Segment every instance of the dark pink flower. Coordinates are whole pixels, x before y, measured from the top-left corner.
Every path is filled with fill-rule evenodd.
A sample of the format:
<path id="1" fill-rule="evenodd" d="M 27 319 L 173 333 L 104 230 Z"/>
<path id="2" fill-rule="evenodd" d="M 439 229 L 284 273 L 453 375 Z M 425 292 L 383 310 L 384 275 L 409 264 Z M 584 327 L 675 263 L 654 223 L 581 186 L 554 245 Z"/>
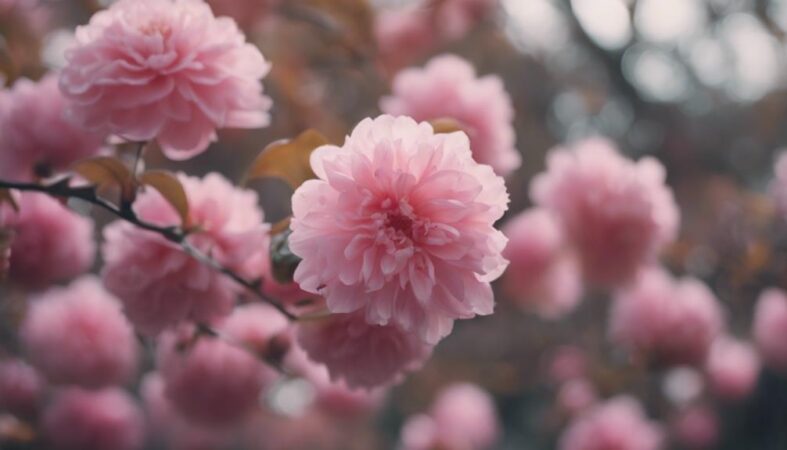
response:
<path id="1" fill-rule="evenodd" d="M 144 416 L 137 405 L 127 393 L 119 389 L 112 388 L 96 391 L 89 391 L 76 388 L 69 388 L 59 393 L 44 413 L 42 433 L 51 450 L 137 450 L 142 448 L 145 440 Z"/>
<path id="2" fill-rule="evenodd" d="M 131 327 L 121 311 L 119 302 L 103 289 L 99 281 L 90 275 L 76 281 L 66 288 L 54 288 L 32 299 L 27 313 L 20 330 L 20 338 L 33 364 L 52 382 L 74 384 L 86 387 L 99 387 L 127 382 L 136 370 L 138 353 L 137 342 Z"/>
<path id="3" fill-rule="evenodd" d="M 787 373 L 787 342 L 785 338 L 787 334 L 787 295 L 781 289 L 771 288 L 762 292 L 757 302 L 753 326 L 753 334 L 760 354 L 765 364 L 776 371 Z"/>
<path id="4" fill-rule="evenodd" d="M 599 398 L 596 390 L 592 383 L 588 380 L 583 378 L 579 378 L 566 381 L 558 390 L 556 402 L 560 410 L 570 416 L 576 416 L 595 404 Z"/>
<path id="5" fill-rule="evenodd" d="M 133 324 L 141 333 L 154 334 L 185 320 L 208 321 L 230 313 L 240 289 L 232 280 L 185 254 L 179 247 L 155 233 L 148 232 L 126 222 L 118 221 L 107 226 L 104 231 L 105 242 L 102 248 L 105 264 L 102 275 L 107 288 L 121 299 L 126 313 Z M 250 263 L 259 261 L 260 255 L 267 255 L 269 243 L 268 225 L 263 223 L 263 212 L 259 209 L 257 196 L 253 191 L 236 188 L 220 175 L 212 173 L 201 179 L 179 175 L 189 200 L 190 223 L 200 230 L 189 235 L 188 240 L 193 246 L 210 255 L 217 261 L 251 279 L 261 275 L 262 267 Z M 160 225 L 177 225 L 180 220 L 174 209 L 155 191 L 150 189 L 140 194 L 133 208 L 141 219 Z"/>
<path id="6" fill-rule="evenodd" d="M 60 88 L 70 102 L 69 114 L 86 128 L 118 135 L 131 141 L 157 140 L 168 158 L 182 160 L 203 152 L 216 137 L 216 129 L 225 127 L 252 128 L 266 126 L 269 122 L 270 99 L 262 94 L 261 80 L 271 67 L 256 47 L 248 43 L 234 21 L 227 17 L 216 18 L 203 0 L 120 0 L 93 16 L 88 24 L 77 28 L 75 45 L 66 55 L 68 62 L 60 77 Z"/>
<path id="7" fill-rule="evenodd" d="M 674 279 L 662 269 L 652 268 L 642 272 L 635 283 L 617 294 L 611 310 L 609 333 L 613 341 L 632 352 L 645 354 L 662 363 L 671 364 L 702 364 L 712 344 L 724 327 L 723 315 L 718 301 L 710 290 L 698 280 L 693 278 Z"/>
<path id="8" fill-rule="evenodd" d="M 13 282 L 35 288 L 43 288 L 53 283 L 70 279 L 88 270 L 93 263 L 95 255 L 95 243 L 93 237 L 94 224 L 92 220 L 71 211 L 56 200 L 44 194 L 34 193 L 23 193 L 17 197 L 20 209 L 18 213 L 7 205 L 0 205 L 0 227 L 10 229 L 13 233 L 10 261 L 10 278 Z"/>
<path id="9" fill-rule="evenodd" d="M 38 408 L 43 395 L 45 384 L 44 380 L 35 369 L 22 360 L 14 358 L 12 359 L 0 360 L 0 411 L 8 412 L 17 416 L 25 418 L 34 415 Z"/>
<path id="10" fill-rule="evenodd" d="M 679 443 L 688 448 L 693 449 L 703 449 L 714 448 L 718 441 L 720 433 L 720 427 L 719 420 L 714 410 L 708 406 L 698 405 L 688 407 L 680 411 L 677 416 L 672 420 L 671 425 L 672 432 Z"/>
<path id="11" fill-rule="evenodd" d="M 709 384 L 716 394 L 723 398 L 733 400 L 740 400 L 748 396 L 756 386 L 760 370 L 760 362 L 759 357 L 754 348 L 750 344 L 725 336 L 716 340 L 712 346 L 705 365 L 705 371 L 709 380 Z"/>
<path id="12" fill-rule="evenodd" d="M 558 448 L 562 450 L 656 450 L 662 448 L 664 437 L 661 428 L 655 423 L 647 419 L 639 403 L 633 398 L 620 396 L 599 404 L 574 420 L 560 437 Z"/>
<path id="13" fill-rule="evenodd" d="M 407 65 L 416 58 L 428 52 L 437 42 L 436 31 L 432 25 L 432 20 L 428 9 L 418 6 L 379 11 L 375 19 L 374 30 L 380 55 L 385 66 L 393 71 Z"/>
<path id="14" fill-rule="evenodd" d="M 521 165 L 521 157 L 515 146 L 515 133 L 512 125 L 514 113 L 510 98 L 505 89 L 502 81 L 497 75 L 477 76 L 474 68 L 465 60 L 455 55 L 441 55 L 429 61 L 424 68 L 410 68 L 399 73 L 394 80 L 392 96 L 383 98 L 380 103 L 381 109 L 388 114 L 409 116 L 418 121 L 426 121 L 440 119 L 452 119 L 457 121 L 470 138 L 470 147 L 474 158 L 478 163 L 490 165 L 497 173 L 504 176 L 509 174 Z"/>
<path id="15" fill-rule="evenodd" d="M 362 121 L 347 139 L 343 147 L 322 146 L 312 154 L 311 163 L 319 179 L 307 181 L 293 195 L 293 218 L 291 226 L 290 249 L 302 259 L 295 273 L 295 281 L 306 291 L 322 295 L 333 313 L 361 312 L 371 325 L 393 325 L 433 344 L 450 332 L 454 319 L 490 314 L 495 306 L 490 282 L 500 275 L 508 263 L 500 254 L 506 243 L 506 237 L 492 226 L 507 208 L 508 197 L 503 180 L 492 172 L 491 168 L 473 162 L 467 137 L 463 133 L 435 134 L 431 126 L 405 117 L 383 116 Z"/>
<path id="16" fill-rule="evenodd" d="M 582 289 L 580 271 L 574 259 L 565 252 L 563 237 L 560 228 L 548 212 L 541 209 L 533 209 L 519 214 L 506 223 L 503 230 L 509 241 L 502 255 L 511 262 L 502 279 L 506 294 L 525 310 L 533 311 L 546 318 L 557 318 L 566 314 L 573 310 L 581 299 Z"/>
<path id="17" fill-rule="evenodd" d="M 418 336 L 403 330 L 394 324 L 382 325 L 371 325 L 365 319 L 362 312 L 347 314 L 334 314 L 323 319 L 300 322 L 297 326 L 298 342 L 312 360 L 325 365 L 333 381 L 344 380 L 350 388 L 372 388 L 401 381 L 404 374 L 420 368 L 431 353 L 431 346 L 423 342 Z"/>
<path id="18" fill-rule="evenodd" d="M 611 142 L 598 138 L 579 142 L 571 147 L 553 149 L 548 155 L 546 172 L 536 176 L 531 185 L 531 196 L 535 203 L 553 213 L 564 231 L 567 240 L 577 251 L 586 280 L 600 285 L 613 286 L 631 281 L 642 267 L 652 262 L 663 247 L 675 238 L 679 222 L 679 213 L 671 191 L 665 184 L 665 171 L 663 166 L 653 158 L 644 158 L 636 163 L 621 156 Z"/>
<path id="19" fill-rule="evenodd" d="M 54 173 L 68 169 L 70 165 L 78 160 L 96 155 L 102 148 L 102 136 L 86 130 L 65 119 L 66 102 L 59 90 L 56 75 L 50 73 L 37 82 L 24 79 L 17 80 L 11 89 L 0 91 L 0 136 L 3 136 L 3 144 L 0 148 L 0 178 L 7 180 L 26 181 L 50 176 Z"/>

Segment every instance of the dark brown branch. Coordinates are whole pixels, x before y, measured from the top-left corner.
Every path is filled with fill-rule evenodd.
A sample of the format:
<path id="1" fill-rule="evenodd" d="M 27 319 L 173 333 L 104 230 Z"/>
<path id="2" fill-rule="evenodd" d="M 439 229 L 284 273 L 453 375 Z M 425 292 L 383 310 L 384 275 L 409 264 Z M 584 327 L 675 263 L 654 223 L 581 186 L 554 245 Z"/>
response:
<path id="1" fill-rule="evenodd" d="M 249 281 L 232 270 L 190 244 L 187 239 L 188 233 L 179 227 L 164 227 L 149 223 L 139 218 L 131 208 L 119 208 L 96 195 L 95 188 L 91 186 L 79 187 L 71 187 L 67 178 L 48 185 L 32 183 L 23 183 L 0 180 L 0 189 L 12 189 L 22 191 L 41 192 L 55 197 L 79 199 L 102 208 L 115 216 L 140 228 L 157 234 L 178 245 L 182 251 L 201 263 L 228 277 L 261 300 L 270 304 L 292 321 L 298 318 L 288 311 L 282 305 L 263 294 L 261 290 L 261 283 L 257 281 Z"/>

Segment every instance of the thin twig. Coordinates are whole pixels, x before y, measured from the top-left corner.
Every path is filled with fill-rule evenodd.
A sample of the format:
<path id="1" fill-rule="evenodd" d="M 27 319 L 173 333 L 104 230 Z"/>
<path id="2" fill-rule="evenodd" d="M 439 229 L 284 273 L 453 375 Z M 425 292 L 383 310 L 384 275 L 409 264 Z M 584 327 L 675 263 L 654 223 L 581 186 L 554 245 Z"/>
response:
<path id="1" fill-rule="evenodd" d="M 90 186 L 82 187 L 70 187 L 68 177 L 52 184 L 46 185 L 31 183 L 23 183 L 0 180 L 0 189 L 10 189 L 45 193 L 56 197 L 80 199 L 103 209 L 119 218 L 140 228 L 157 234 L 178 245 L 182 251 L 201 263 L 228 277 L 261 300 L 270 304 L 289 319 L 294 321 L 298 318 L 288 311 L 282 305 L 263 294 L 258 281 L 249 281 L 229 268 L 204 253 L 189 243 L 186 238 L 188 234 L 179 227 L 163 227 L 141 220 L 130 208 L 126 209 L 119 208 L 97 196 L 94 187 Z"/>

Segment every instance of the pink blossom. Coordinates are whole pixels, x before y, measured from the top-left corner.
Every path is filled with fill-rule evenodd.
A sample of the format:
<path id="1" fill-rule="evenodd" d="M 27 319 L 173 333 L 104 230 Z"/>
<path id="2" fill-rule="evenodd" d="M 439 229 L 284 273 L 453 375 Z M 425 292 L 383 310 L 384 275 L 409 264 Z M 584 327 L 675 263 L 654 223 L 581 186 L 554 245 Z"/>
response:
<path id="1" fill-rule="evenodd" d="M 167 448 L 174 450 L 214 450 L 228 448 L 232 442 L 231 430 L 210 428 L 190 422 L 177 412 L 165 395 L 165 383 L 160 374 L 154 372 L 146 375 L 142 380 L 140 387 L 140 393 L 147 413 L 149 433 L 158 441 L 168 444 Z"/>
<path id="2" fill-rule="evenodd" d="M 506 294 L 524 309 L 533 311 L 546 318 L 558 318 L 573 310 L 581 298 L 582 293 L 580 272 L 573 258 L 565 253 L 563 238 L 560 229 L 549 213 L 541 209 L 533 209 L 519 214 L 506 223 L 503 230 L 509 241 L 502 255 L 511 262 L 502 279 Z"/>
<path id="3" fill-rule="evenodd" d="M 290 325 L 289 320 L 272 306 L 264 303 L 255 303 L 237 307 L 230 316 L 220 323 L 217 328 L 224 338 L 233 343 L 244 347 L 260 357 L 267 358 L 280 358 L 287 350 L 290 339 L 289 335 Z"/>
<path id="4" fill-rule="evenodd" d="M 443 389 L 433 404 L 429 414 L 421 414 L 414 416 L 407 421 L 402 432 L 402 446 L 404 450 L 428 450 L 437 448 L 451 450 L 481 450 L 491 448 L 500 435 L 500 427 L 492 398 L 477 386 L 466 383 L 459 383 Z"/>
<path id="5" fill-rule="evenodd" d="M 609 330 L 612 340 L 632 352 L 639 352 L 650 356 L 656 361 L 668 364 L 702 364 L 713 342 L 723 329 L 723 315 L 717 299 L 705 285 L 693 278 L 674 279 L 662 269 L 652 268 L 642 272 L 634 284 L 617 294 L 611 312 Z"/>
<path id="6" fill-rule="evenodd" d="M 105 265 L 102 274 L 107 288 L 121 299 L 126 315 L 141 333 L 155 334 L 184 320 L 207 321 L 230 314 L 240 287 L 228 278 L 185 254 L 179 247 L 159 235 L 118 220 L 104 229 L 105 242 L 102 249 Z M 269 242 L 268 225 L 263 223 L 263 213 L 259 208 L 256 192 L 236 188 L 220 175 L 213 173 L 201 179 L 178 175 L 188 196 L 190 211 L 190 224 L 200 230 L 189 235 L 188 242 L 224 265 L 251 279 L 262 275 L 261 268 L 251 262 L 259 261 L 259 255 L 267 255 Z M 155 190 L 149 189 L 140 195 L 133 208 L 141 219 L 163 226 L 177 225 L 180 221 L 175 211 Z"/>
<path id="7" fill-rule="evenodd" d="M 434 47 L 438 41 L 428 9 L 418 6 L 380 11 L 375 18 L 374 30 L 380 55 L 386 67 L 391 70 L 396 70 L 408 64 Z"/>
<path id="8" fill-rule="evenodd" d="M 513 127 L 514 110 L 509 96 L 505 90 L 502 80 L 496 75 L 477 77 L 475 70 L 469 62 L 455 55 L 441 55 L 430 60 L 424 68 L 410 68 L 399 73 L 394 80 L 392 96 L 383 98 L 380 103 L 381 108 L 386 114 L 410 116 L 417 121 L 452 119 L 458 122 L 470 138 L 470 147 L 477 163 L 490 165 L 499 174 L 504 176 L 509 174 L 521 165 L 521 157 L 515 146 L 515 135 Z"/>
<path id="9" fill-rule="evenodd" d="M 671 425 L 672 431 L 677 441 L 684 446 L 691 449 L 701 449 L 714 448 L 718 440 L 720 432 L 719 425 L 719 420 L 715 412 L 710 407 L 697 405 L 699 406 L 691 406 L 679 412 L 677 417 L 671 421 Z"/>
<path id="10" fill-rule="evenodd" d="M 7 26 L 12 23 L 16 28 L 21 27 L 30 33 L 40 35 L 45 33 L 50 20 L 50 12 L 47 6 L 41 0 L 0 0 L 0 23 Z"/>
<path id="11" fill-rule="evenodd" d="M 251 29 L 271 13 L 279 4 L 281 0 L 207 0 L 216 16 L 228 16 L 235 20 L 242 29 L 249 30 Z"/>
<path id="12" fill-rule="evenodd" d="M 497 5 L 497 0 L 446 0 L 442 2 L 436 19 L 445 38 L 452 40 L 461 38 L 476 25 L 491 14 Z"/>
<path id="13" fill-rule="evenodd" d="M 707 374 L 711 388 L 721 397 L 732 400 L 739 400 L 748 396 L 756 386 L 760 369 L 759 357 L 753 347 L 747 343 L 726 336 L 717 339 L 711 348 L 705 366 L 705 370 Z"/>
<path id="14" fill-rule="evenodd" d="M 68 63 L 61 75 L 60 88 L 70 101 L 69 114 L 84 127 L 118 135 L 131 141 L 157 140 L 167 157 L 178 160 L 188 159 L 204 151 L 216 137 L 216 129 L 225 127 L 252 128 L 266 126 L 269 122 L 270 99 L 262 94 L 261 80 L 271 67 L 256 47 L 248 43 L 233 20 L 225 17 L 216 18 L 203 0 L 119 0 L 93 16 L 88 25 L 76 28 L 76 44 L 66 55 Z"/>
<path id="15" fill-rule="evenodd" d="M 54 288 L 32 299 L 29 309 L 20 329 L 20 338 L 33 364 L 52 382 L 75 384 L 86 387 L 98 387 L 127 382 L 136 370 L 138 352 L 136 339 L 130 325 L 122 314 L 118 301 L 105 291 L 97 279 L 91 276 L 87 276 L 74 282 L 66 288 Z"/>
<path id="16" fill-rule="evenodd" d="M 560 410 L 571 416 L 575 416 L 586 410 L 596 403 L 598 397 L 595 387 L 587 379 L 581 378 L 570 380 L 560 386 L 557 395 L 557 404 Z"/>
<path id="17" fill-rule="evenodd" d="M 3 144 L 0 148 L 0 178 L 7 180 L 26 181 L 49 176 L 56 172 L 65 170 L 75 161 L 98 154 L 102 147 L 102 136 L 85 130 L 65 119 L 66 101 L 58 90 L 57 76 L 53 74 L 45 75 L 38 83 L 24 79 L 17 80 L 11 89 L 0 92 L 0 136 L 3 136 Z"/>
<path id="18" fill-rule="evenodd" d="M 294 275 L 301 288 L 324 297 L 332 313 L 362 311 L 368 323 L 374 325 L 394 325 L 433 344 L 450 332 L 454 319 L 491 314 L 495 304 L 489 282 L 502 273 L 508 262 L 500 255 L 506 243 L 506 237 L 492 226 L 507 208 L 508 197 L 503 180 L 492 172 L 491 168 L 474 162 L 465 133 L 435 134 L 428 123 L 418 123 L 407 117 L 382 116 L 362 121 L 347 139 L 343 147 L 322 146 L 312 154 L 311 164 L 319 179 L 307 181 L 294 193 L 290 243 L 291 250 L 302 259 Z"/>
<path id="19" fill-rule="evenodd" d="M 560 437 L 558 448 L 562 450 L 604 450 L 608 449 L 623 450 L 654 450 L 662 448 L 663 432 L 657 424 L 647 419 L 640 405 L 635 399 L 625 396 L 619 396 L 598 405 L 575 419 Z"/>
<path id="20" fill-rule="evenodd" d="M 547 209 L 554 214 L 564 231 L 568 242 L 576 248 L 586 280 L 601 285 L 616 285 L 631 281 L 641 267 L 653 261 L 661 249 L 675 238 L 679 222 L 679 213 L 671 191 L 665 184 L 665 170 L 659 162 L 652 158 L 645 158 L 635 163 L 621 156 L 610 141 L 598 138 L 582 141 L 569 148 L 558 148 L 551 151 L 547 158 L 547 171 L 537 176 L 531 184 L 531 196 L 536 204 Z"/>
<path id="21" fill-rule="evenodd" d="M 0 411 L 5 411 L 20 417 L 29 417 L 35 414 L 42 398 L 45 386 L 45 382 L 35 369 L 22 360 L 14 358 L 12 359 L 0 360 Z"/>
<path id="22" fill-rule="evenodd" d="M 76 388 L 69 388 L 59 393 L 52 404 L 45 410 L 43 421 L 43 431 L 44 437 L 50 448 L 57 450 L 136 450 L 142 448 L 145 438 L 144 418 L 138 407 L 129 395 L 120 389 L 110 388 L 97 391 L 89 391 Z"/>
<path id="23" fill-rule="evenodd" d="M 158 364 L 165 383 L 165 394 L 177 412 L 195 423 L 217 427 L 227 426 L 242 419 L 254 410 L 258 403 L 262 388 L 274 381 L 277 375 L 273 370 L 254 357 L 250 352 L 238 346 L 219 339 L 199 336 L 189 336 L 190 333 L 179 333 L 169 332 L 161 336 L 157 355 Z"/>
<path id="24" fill-rule="evenodd" d="M 53 283 L 70 279 L 86 271 L 92 266 L 95 255 L 95 244 L 93 238 L 94 221 L 69 210 L 56 200 L 43 194 L 35 193 L 23 193 L 17 197 L 20 209 L 18 213 L 7 205 L 0 205 L 0 227 L 9 229 L 13 231 L 10 261 L 10 279 L 25 286 L 37 288 L 45 287 Z"/>
<path id="25" fill-rule="evenodd" d="M 557 348 L 550 357 L 548 364 L 548 374 L 551 380 L 557 383 L 563 383 L 574 379 L 586 377 L 588 371 L 588 360 L 587 356 L 583 350 L 577 347 L 568 345 L 564 345 Z"/>
<path id="26" fill-rule="evenodd" d="M 761 293 L 756 306 L 753 327 L 753 334 L 760 354 L 765 364 L 776 371 L 787 373 L 787 343 L 784 338 L 787 334 L 787 294 L 780 289 L 770 288 Z"/>
<path id="27" fill-rule="evenodd" d="M 395 324 L 381 325 L 372 325 L 366 321 L 362 312 L 345 314 L 334 314 L 324 319 L 300 322 L 297 327 L 298 342 L 312 360 L 325 365 L 333 381 L 344 380 L 350 388 L 371 388 L 401 381 L 404 374 L 420 368 L 431 353 L 431 346 L 420 340 L 416 335 L 406 332 Z"/>

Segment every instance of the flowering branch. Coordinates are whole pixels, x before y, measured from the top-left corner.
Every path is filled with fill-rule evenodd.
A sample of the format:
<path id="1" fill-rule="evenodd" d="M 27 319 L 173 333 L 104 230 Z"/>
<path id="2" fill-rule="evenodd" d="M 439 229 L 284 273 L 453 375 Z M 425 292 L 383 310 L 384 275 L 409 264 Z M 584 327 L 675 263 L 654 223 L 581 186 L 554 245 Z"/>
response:
<path id="1" fill-rule="evenodd" d="M 248 280 L 194 247 L 186 240 L 188 233 L 181 228 L 172 226 L 166 227 L 155 225 L 140 219 L 131 208 L 119 208 L 96 195 L 95 188 L 91 186 L 73 187 L 68 184 L 69 179 L 66 178 L 52 184 L 47 185 L 32 183 L 25 183 L 0 180 L 0 189 L 11 189 L 23 191 L 41 192 L 55 197 L 80 199 L 105 210 L 119 218 L 140 228 L 157 234 L 178 245 L 182 251 L 201 263 L 225 275 L 263 301 L 269 303 L 290 320 L 297 320 L 297 317 L 288 311 L 284 307 L 261 292 L 261 282 Z"/>

